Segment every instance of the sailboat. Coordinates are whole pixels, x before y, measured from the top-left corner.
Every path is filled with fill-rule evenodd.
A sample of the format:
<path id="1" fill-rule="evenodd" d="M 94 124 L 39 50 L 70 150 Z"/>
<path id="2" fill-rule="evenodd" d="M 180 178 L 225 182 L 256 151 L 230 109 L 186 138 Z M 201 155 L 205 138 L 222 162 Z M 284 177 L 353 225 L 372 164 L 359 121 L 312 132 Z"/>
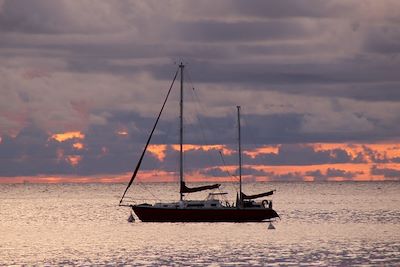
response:
<path id="1" fill-rule="evenodd" d="M 272 195 L 275 190 L 253 195 L 247 195 L 242 192 L 242 163 L 241 140 L 240 113 L 240 106 L 237 106 L 238 129 L 239 191 L 236 197 L 236 203 L 230 204 L 227 202 L 223 202 L 217 198 L 225 193 L 209 193 L 208 197 L 204 200 L 186 200 L 184 195 L 205 190 L 219 189 L 220 184 L 215 184 L 196 187 L 187 187 L 184 179 L 183 162 L 183 76 L 184 64 L 182 62 L 177 70 L 161 109 L 150 134 L 137 165 L 119 203 L 120 206 L 129 206 L 142 222 L 259 222 L 279 217 L 277 213 L 272 207 L 272 201 L 267 199 L 255 201 L 259 199 Z M 142 204 L 124 204 L 123 200 L 128 190 L 136 177 L 154 132 L 179 72 L 180 72 L 180 132 L 179 136 L 180 142 L 179 167 L 180 196 L 179 201 L 171 202 L 160 202 L 153 204 L 144 203 Z"/>

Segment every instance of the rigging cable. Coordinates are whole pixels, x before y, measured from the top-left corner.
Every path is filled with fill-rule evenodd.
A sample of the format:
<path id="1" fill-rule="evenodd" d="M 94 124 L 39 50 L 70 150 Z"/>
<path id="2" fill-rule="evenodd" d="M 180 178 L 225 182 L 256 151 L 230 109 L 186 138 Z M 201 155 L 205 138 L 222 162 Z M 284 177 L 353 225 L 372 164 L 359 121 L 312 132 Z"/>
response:
<path id="1" fill-rule="evenodd" d="M 172 82 L 169 89 L 160 111 L 153 127 L 149 137 L 144 148 L 140 158 L 134 171 L 130 181 L 129 182 L 123 194 L 119 203 L 120 205 L 122 202 L 124 197 L 132 183 L 136 176 L 139 170 L 141 164 L 143 160 L 145 153 L 150 142 L 153 134 L 160 118 L 163 110 L 164 108 L 173 86 L 175 81 L 178 74 L 179 69 L 177 69 Z"/>
<path id="2" fill-rule="evenodd" d="M 196 104 L 194 105 L 195 109 L 194 116 L 197 121 L 199 125 L 201 136 L 202 139 L 205 146 L 212 147 L 211 142 L 208 141 L 204 130 L 205 128 L 203 123 L 198 114 L 200 113 L 199 110 L 201 107 L 200 105 L 201 103 L 198 96 L 197 95 L 190 75 L 188 71 L 186 71 L 187 76 L 192 88 L 192 94 L 191 94 L 193 102 Z M 209 157 L 207 157 L 207 159 L 211 167 L 213 164 L 212 159 Z M 214 155 L 212 152 L 211 154 L 212 158 Z"/>
<path id="3" fill-rule="evenodd" d="M 197 104 L 204 114 L 206 114 L 205 108 L 203 106 L 197 94 L 191 78 L 190 72 L 187 69 L 187 74 L 189 81 L 192 86 L 192 91 L 195 98 L 195 103 Z M 199 116 L 196 116 L 197 119 L 199 123 L 202 134 L 206 144 L 210 145 L 211 147 L 211 143 L 206 140 L 207 139 L 203 129 L 204 127 L 202 121 Z M 218 150 L 219 154 L 221 159 L 224 166 L 227 167 L 224 157 L 221 150 L 219 148 Z M 228 171 L 223 171 L 228 174 L 227 175 L 237 179 L 237 176 L 236 176 L 232 174 Z M 236 192 L 238 189 L 235 185 L 230 183 L 233 187 Z M 197 113 L 199 113 L 198 110 L 197 111 Z M 195 106 L 196 108 L 197 109 L 197 106 Z M 211 164 L 212 166 L 212 161 Z"/>
<path id="4" fill-rule="evenodd" d="M 204 131 L 204 124 L 200 118 L 197 114 L 200 114 L 199 109 L 201 109 L 204 114 L 206 114 L 205 109 L 202 105 L 200 99 L 197 94 L 190 75 L 189 71 L 187 71 L 187 75 L 190 83 L 191 83 L 192 87 L 192 94 L 194 97 L 194 99 L 193 99 L 196 104 L 195 107 L 196 111 L 196 118 L 199 123 L 200 129 L 205 145 L 212 147 L 211 142 L 208 141 L 206 135 Z M 209 162 L 212 167 L 213 164 L 211 158 L 208 158 Z M 215 155 L 212 153 L 211 155 L 214 157 Z M 220 148 L 218 151 L 220 152 Z"/>

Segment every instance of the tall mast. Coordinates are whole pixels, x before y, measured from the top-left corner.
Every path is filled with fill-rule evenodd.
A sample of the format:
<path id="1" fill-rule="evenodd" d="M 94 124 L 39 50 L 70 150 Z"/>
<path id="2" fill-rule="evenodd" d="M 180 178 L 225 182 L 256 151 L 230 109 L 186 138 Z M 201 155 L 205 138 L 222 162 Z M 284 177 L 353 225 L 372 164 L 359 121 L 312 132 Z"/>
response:
<path id="1" fill-rule="evenodd" d="M 238 132 L 238 145 L 239 171 L 239 199 L 241 202 L 242 198 L 242 165 L 241 140 L 241 135 L 240 116 L 240 106 L 237 106 Z"/>
<path id="2" fill-rule="evenodd" d="M 179 66 L 180 70 L 180 186 L 182 185 L 183 179 L 183 72 L 184 66 L 182 62 L 181 62 Z M 180 192 L 180 199 L 182 202 L 183 198 L 183 194 L 184 193 Z"/>

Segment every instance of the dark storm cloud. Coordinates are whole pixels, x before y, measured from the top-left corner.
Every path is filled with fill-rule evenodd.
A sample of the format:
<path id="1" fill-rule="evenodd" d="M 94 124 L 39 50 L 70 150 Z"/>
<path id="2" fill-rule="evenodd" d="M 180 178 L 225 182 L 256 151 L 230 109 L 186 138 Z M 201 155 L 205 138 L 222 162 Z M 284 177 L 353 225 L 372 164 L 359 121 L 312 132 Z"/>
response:
<path id="1" fill-rule="evenodd" d="M 219 177 L 230 176 L 230 173 L 223 170 L 222 168 L 218 167 L 212 167 L 214 168 L 204 169 L 199 172 L 207 176 L 215 177 Z"/>
<path id="2" fill-rule="evenodd" d="M 198 82 L 229 82 L 275 84 L 316 84 L 357 83 L 400 81 L 396 69 L 393 69 L 393 65 L 386 62 L 370 63 L 364 66 L 363 61 L 356 58 L 349 58 L 337 62 L 323 63 L 244 63 L 230 64 L 221 63 L 203 62 L 192 65 L 192 71 L 197 74 L 196 77 Z M 291 86 L 287 91 L 294 90 Z"/>
<path id="3" fill-rule="evenodd" d="M 361 163 L 365 162 L 362 155 L 358 155 L 354 157 L 349 154 L 345 150 L 341 149 L 337 149 L 317 150 L 312 146 L 308 145 L 294 144 L 286 144 L 280 146 L 277 153 L 261 153 L 257 154 L 254 158 L 246 156 L 245 161 L 252 164 L 269 165 L 312 165 L 325 164 L 348 163 Z"/>
<path id="4" fill-rule="evenodd" d="M 374 175 L 380 175 L 386 178 L 395 179 L 400 179 L 400 170 L 389 168 L 380 168 L 376 166 L 373 166 L 371 169 L 371 174 Z"/>
<path id="5" fill-rule="evenodd" d="M 313 177 L 315 181 L 324 180 L 326 179 L 326 175 L 321 172 L 323 171 L 319 170 L 315 170 L 311 171 L 307 171 L 305 174 L 305 175 Z"/>
<path id="6" fill-rule="evenodd" d="M 343 4 L 338 1 L 326 1 L 306 0 L 292 1 L 288 0 L 278 1 L 273 1 L 255 0 L 250 5 L 248 1 L 233 1 L 234 10 L 236 10 L 238 14 L 242 14 L 250 16 L 254 16 L 262 18 L 268 17 L 269 18 L 279 18 L 302 17 L 317 18 L 328 17 L 334 17 L 347 15 L 351 10 L 348 5 Z"/>
<path id="7" fill-rule="evenodd" d="M 400 54 L 400 47 L 399 38 L 396 39 L 398 40 L 380 40 L 375 39 L 378 36 L 375 36 L 374 39 L 368 40 L 366 44 L 366 49 L 372 52 L 377 53 L 393 55 L 395 58 L 399 52 Z"/>
<path id="8" fill-rule="evenodd" d="M 243 139 L 245 143 L 257 143 L 262 140 L 267 143 L 291 143 L 290 139 L 294 142 L 300 141 L 297 138 L 303 138 L 298 136 L 300 131 L 303 119 L 303 114 L 287 113 L 289 114 L 272 114 L 264 116 L 244 116 L 245 124 L 246 124 L 243 128 Z"/>
<path id="9" fill-rule="evenodd" d="M 47 173 L 52 175 L 57 173 L 89 175 L 99 173 L 131 172 L 135 167 L 154 122 L 154 118 L 143 117 L 134 112 L 118 112 L 109 115 L 105 125 L 93 125 L 86 131 L 84 140 L 71 139 L 61 143 L 51 139 L 49 134 L 37 128 L 31 127 L 26 128 L 14 138 L 4 137 L 0 145 L 1 160 L 2 166 L 1 175 L 10 176 Z M 280 114 L 273 119 L 265 120 L 261 118 L 248 118 L 244 121 L 246 125 L 243 135 L 245 148 L 258 147 L 255 143 L 262 144 L 274 142 L 281 143 L 289 142 L 293 144 L 282 144 L 276 153 L 260 153 L 253 157 L 243 154 L 243 160 L 245 164 L 268 165 L 273 166 L 296 165 L 310 165 L 344 163 L 365 163 L 364 155 L 360 154 L 353 156 L 343 149 L 316 150 L 312 145 L 295 144 L 311 138 L 306 136 L 291 140 L 296 136 L 301 135 L 298 128 L 284 128 L 288 124 Z M 185 142 L 202 145 L 213 144 L 225 144 L 231 149 L 236 150 L 236 131 L 233 117 L 223 118 L 201 118 L 206 124 L 208 130 L 188 127 L 184 130 L 188 133 Z M 178 152 L 170 146 L 177 143 L 178 123 L 165 120 L 158 125 L 160 129 L 155 133 L 151 144 L 167 144 L 164 160 L 160 161 L 149 150 L 142 165 L 142 170 L 152 170 L 157 169 L 176 172 L 178 164 Z M 197 149 L 186 151 L 185 156 L 185 169 L 189 171 L 226 164 L 231 165 L 237 165 L 237 157 L 236 153 L 221 158 L 219 149 L 211 149 L 207 151 Z M 383 162 L 382 158 L 374 151 L 365 147 L 365 152 L 373 162 Z M 78 166 L 71 166 L 67 159 L 68 156 L 82 156 Z M 245 167 L 244 174 L 253 175 L 266 175 L 267 173 L 250 168 L 248 171 Z M 85 145 L 83 150 L 76 150 L 71 146 L 76 142 L 81 142 Z M 204 174 L 215 175 L 220 172 L 218 168 L 203 172 Z M 129 135 L 117 135 L 122 128 Z M 61 148 L 63 155 L 61 160 L 57 154 Z M 209 137 L 207 142 L 202 136 L 201 131 Z M 261 120 L 263 124 L 262 128 L 258 128 Z M 262 129 L 269 130 L 262 133 Z"/>
<path id="10" fill-rule="evenodd" d="M 334 142 L 360 140 L 378 140 L 381 138 L 395 137 L 398 133 L 393 131 L 385 131 L 381 126 L 379 121 L 370 121 L 374 128 L 367 133 L 361 129 L 352 129 L 352 131 L 345 132 L 333 131 L 330 133 L 326 131 L 322 133 L 304 131 L 304 127 L 310 114 L 284 113 L 275 113 L 277 114 L 260 115 L 246 114 L 241 116 L 244 123 L 242 126 L 242 135 L 243 143 L 249 145 L 272 144 L 291 144 L 313 142 Z M 196 124 L 186 127 L 185 140 L 190 143 L 199 144 L 235 144 L 237 137 L 237 131 L 234 112 L 230 115 L 218 118 L 210 117 L 200 117 L 201 124 Z M 340 157 L 340 151 L 334 151 Z M 207 137 L 204 141 L 203 133 Z M 357 115 L 362 117 L 364 115 Z"/>
<path id="11" fill-rule="evenodd" d="M 296 88 L 286 88 L 282 89 L 283 86 L 274 86 L 275 91 L 285 91 L 292 94 L 299 94 L 300 92 L 305 95 L 313 96 L 334 97 L 340 97 L 371 102 L 381 101 L 394 102 L 398 102 L 400 99 L 400 82 L 387 82 L 383 81 L 381 82 L 371 82 L 371 84 L 365 83 L 352 83 L 354 82 L 346 83 L 339 83 L 332 85 L 327 86 L 319 84 L 317 85 L 312 85 L 308 84 L 303 86 L 299 86 Z"/>
<path id="12" fill-rule="evenodd" d="M 0 15 L 0 31 L 5 32 L 18 32 L 31 33 L 35 32 L 50 33 L 56 33 L 60 31 L 59 24 L 61 18 L 60 5 L 54 1 L 40 1 L 32 0 L 28 5 L 27 2 L 19 1 L 4 1 Z M 45 18 L 47 23 L 43 23 L 42 19 Z M 31 14 L 30 16 L 26 16 L 27 14 Z"/>
<path id="13" fill-rule="evenodd" d="M 271 172 L 266 172 L 262 170 L 260 170 L 250 167 L 245 167 L 243 168 L 242 169 L 242 175 L 256 176 L 260 176 L 263 177 L 267 176 L 271 174 Z M 237 173 L 239 173 L 238 169 L 236 172 Z"/>
<path id="14" fill-rule="evenodd" d="M 308 171 L 304 174 L 307 176 L 311 176 L 314 180 L 315 181 L 325 181 L 331 178 L 338 178 L 343 179 L 350 180 L 360 174 L 363 174 L 363 172 L 353 172 L 335 168 L 328 168 L 326 172 L 327 173 L 324 173 L 320 170 Z"/>
<path id="15" fill-rule="evenodd" d="M 242 178 L 243 182 L 249 182 L 256 181 L 258 177 L 259 178 L 263 179 L 264 178 L 271 178 L 274 179 L 278 177 L 272 172 L 268 172 L 254 168 L 250 167 L 243 167 L 242 170 Z M 211 167 L 213 168 L 204 169 L 200 171 L 200 173 L 208 177 L 224 177 L 236 180 L 237 182 L 239 179 L 239 170 L 237 169 L 231 173 L 222 169 L 223 168 L 217 167 Z"/>
<path id="16" fill-rule="evenodd" d="M 41 130 L 35 127 L 27 127 L 20 132 L 17 138 L 4 137 L 0 146 L 0 161 L 1 163 L 0 176 L 25 176 L 41 174 L 49 174 L 68 173 L 74 170 L 66 161 L 57 161 L 57 148 L 67 148 L 68 150 L 66 143 L 59 146 L 53 142 L 47 143 L 49 136 Z"/>
<path id="17" fill-rule="evenodd" d="M 73 174 L 88 175 L 101 173 L 104 174 L 126 172 L 133 170 L 144 146 L 147 135 L 148 126 L 153 123 L 153 119 L 143 118 L 133 113 L 127 114 L 116 114 L 109 119 L 109 124 L 100 126 L 92 126 L 85 133 L 85 139 L 72 139 L 62 142 L 58 142 L 52 138 L 49 134 L 33 126 L 25 128 L 14 138 L 4 137 L 0 145 L 0 162 L 2 167 L 0 171 L 0 176 L 14 176 L 48 174 Z M 143 131 L 138 130 L 129 126 L 128 120 L 132 120 L 132 117 L 136 122 L 143 121 L 139 124 L 144 126 Z M 68 161 L 68 156 L 81 156 L 81 160 L 77 166 L 71 165 Z M 145 166 L 154 166 L 158 161 L 148 153 Z M 125 130 L 131 133 L 127 135 L 118 135 L 117 131 L 122 124 Z M 74 149 L 72 145 L 77 142 L 83 143 L 84 147 L 82 150 Z M 57 154 L 62 152 L 62 156 Z"/>
<path id="18" fill-rule="evenodd" d="M 323 133 L 313 132 L 305 132 L 303 128 L 309 115 L 310 114 L 295 114 L 289 113 L 287 114 L 273 114 L 261 116 L 255 115 L 246 115 L 244 118 L 247 124 L 243 129 L 243 138 L 245 143 L 252 144 L 265 144 L 296 143 L 319 142 L 335 142 L 361 140 L 367 141 L 378 140 L 381 138 L 395 138 L 398 134 L 400 130 L 399 128 L 395 132 L 393 128 L 388 131 L 382 128 L 379 121 L 370 120 L 374 128 L 367 132 L 357 129 L 353 129 L 352 131 L 344 132 L 332 130 L 332 132 L 324 131 Z"/>
<path id="19" fill-rule="evenodd" d="M 392 22 L 384 25 L 378 25 L 374 27 L 369 31 L 366 39 L 364 44 L 367 51 L 374 53 L 382 54 L 395 57 L 400 53 L 400 32 L 399 28 L 400 22 L 398 21 L 390 21 Z"/>
<path id="20" fill-rule="evenodd" d="M 289 173 L 279 174 L 274 174 L 269 176 L 269 179 L 273 181 L 303 181 L 304 177 L 300 172 L 287 172 Z"/>
<path id="21" fill-rule="evenodd" d="M 350 179 L 355 177 L 358 174 L 360 174 L 360 172 L 352 172 L 339 169 L 332 168 L 328 168 L 327 173 L 327 177 L 335 177 L 346 178 Z"/>
<path id="22" fill-rule="evenodd" d="M 256 22 L 232 22 L 210 21 L 196 21 L 194 22 L 180 22 L 175 25 L 176 30 L 180 38 L 193 42 L 223 42 L 240 41 L 244 40 L 249 41 L 255 41 L 271 39 L 287 39 L 303 37 L 308 37 L 313 34 L 317 34 L 318 33 L 309 30 L 297 22 L 293 21 L 278 21 Z"/>
<path id="23" fill-rule="evenodd" d="M 100 2 L 96 3 L 88 1 L 81 2 L 78 6 L 68 1 L 37 0 L 21 1 L 12 1 L 6 0 L 2 3 L 0 15 L 0 32 L 14 32 L 26 34 L 49 34 L 53 35 L 66 34 L 88 34 L 110 32 L 115 28 L 119 19 L 111 20 L 111 15 L 115 15 L 113 11 L 105 9 L 110 6 Z M 114 9 L 122 8 L 124 3 L 114 3 Z"/>
<path id="24" fill-rule="evenodd" d="M 368 146 L 363 146 L 364 151 L 365 153 L 370 159 L 373 163 L 387 163 L 391 161 L 392 160 L 388 158 L 386 154 L 383 155 L 379 152 L 367 147 Z"/>

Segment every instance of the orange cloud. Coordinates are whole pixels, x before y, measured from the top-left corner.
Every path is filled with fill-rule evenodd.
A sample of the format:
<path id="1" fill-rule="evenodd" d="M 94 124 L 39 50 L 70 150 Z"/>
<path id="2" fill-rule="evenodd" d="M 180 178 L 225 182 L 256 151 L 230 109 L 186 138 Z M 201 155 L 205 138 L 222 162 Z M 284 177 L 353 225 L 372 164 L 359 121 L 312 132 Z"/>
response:
<path id="1" fill-rule="evenodd" d="M 83 134 L 79 131 L 71 131 L 73 132 L 68 132 L 55 134 L 51 135 L 51 137 L 50 138 L 55 140 L 59 142 L 63 142 L 70 139 L 81 139 L 81 140 L 85 138 L 85 135 Z"/>
<path id="2" fill-rule="evenodd" d="M 184 144 L 183 146 L 183 150 L 184 152 L 192 150 L 203 150 L 201 151 L 217 150 L 222 151 L 223 154 L 228 155 L 229 155 L 235 152 L 224 145 L 198 145 L 188 144 Z M 180 149 L 180 145 L 176 144 L 172 145 L 172 147 L 175 151 L 179 151 Z"/>
<path id="3" fill-rule="evenodd" d="M 84 144 L 79 142 L 75 143 L 71 146 L 74 146 L 72 147 L 78 150 L 82 150 L 84 148 Z"/>
<path id="4" fill-rule="evenodd" d="M 122 136 L 127 136 L 128 134 L 128 132 L 124 130 L 120 130 L 122 131 L 117 131 L 116 134 Z"/>
<path id="5" fill-rule="evenodd" d="M 315 151 L 329 150 L 340 149 L 344 150 L 353 157 L 360 155 L 362 155 L 367 162 L 372 162 L 372 156 L 379 160 L 390 159 L 400 157 L 400 144 L 396 143 L 369 144 L 337 143 L 318 143 L 312 145 Z"/>
<path id="6" fill-rule="evenodd" d="M 251 158 L 255 158 L 257 155 L 262 154 L 274 153 L 277 154 L 279 150 L 279 146 L 263 146 L 258 148 L 250 150 L 245 150 L 243 153 L 251 157 Z"/>
<path id="7" fill-rule="evenodd" d="M 163 161 L 166 155 L 166 151 L 167 145 L 149 145 L 147 149 L 150 152 L 160 161 Z"/>
<path id="8" fill-rule="evenodd" d="M 332 181 L 344 181 L 348 180 L 361 181 L 380 181 L 390 179 L 398 180 L 400 177 L 388 177 L 381 173 L 371 173 L 372 166 L 375 166 L 380 169 L 385 169 L 400 170 L 400 164 L 397 160 L 400 156 L 400 144 L 395 143 L 375 144 L 318 143 L 316 144 L 303 144 L 311 147 L 316 151 L 332 151 L 336 149 L 340 149 L 345 151 L 354 158 L 359 156 L 364 160 L 350 163 L 337 163 L 310 165 L 260 165 L 252 164 L 251 160 L 244 162 L 243 168 L 249 168 L 261 172 L 253 175 L 249 174 L 243 175 L 243 179 L 249 181 L 262 181 L 279 180 L 280 175 L 284 179 L 291 176 L 307 181 L 313 181 L 318 178 L 318 173 L 325 179 Z M 34 182 L 47 182 L 52 183 L 73 181 L 74 182 L 125 182 L 130 179 L 131 173 L 125 174 L 101 175 L 85 177 L 77 176 L 67 176 L 57 177 L 49 176 L 27 177 L 22 177 L 15 180 L 2 178 L 2 182 L 10 181 L 15 182 L 31 181 Z M 219 182 L 228 182 L 237 181 L 237 177 L 230 176 L 229 174 L 224 175 L 224 171 L 232 174 L 236 172 L 237 168 L 236 164 L 226 166 L 222 166 L 219 161 L 213 166 L 188 172 L 185 172 L 185 179 L 190 182 L 214 181 Z M 177 172 L 170 172 L 154 169 L 156 170 L 141 170 L 138 175 L 137 181 L 160 182 L 171 182 L 179 180 Z M 184 144 L 184 151 L 202 150 L 200 151 L 219 150 L 226 154 L 236 153 L 236 151 L 231 149 L 224 145 L 200 145 Z M 279 153 L 279 145 L 277 146 L 263 146 L 250 150 L 246 150 L 243 152 L 253 158 L 261 154 L 272 153 Z M 57 160 L 67 162 L 74 167 L 78 166 L 82 160 L 82 156 L 76 155 L 65 155 L 65 151 L 60 148 L 57 151 Z M 165 160 L 166 152 L 168 145 L 163 144 L 149 145 L 149 152 L 151 153 L 161 161 Z M 60 142 L 71 139 L 84 139 L 85 137 L 81 132 L 68 132 L 59 134 L 52 135 L 52 138 Z M 222 170 L 220 177 L 211 177 L 206 171 L 213 168 L 218 168 Z M 84 144 L 77 140 L 72 146 L 78 150 L 84 148 Z M 108 148 L 102 146 L 101 157 L 108 153 Z M 175 150 L 179 150 L 179 145 L 174 144 L 170 147 Z M 218 171 L 214 173 L 218 176 Z M 266 172 L 264 176 L 262 172 Z"/>
<path id="9" fill-rule="evenodd" d="M 66 158 L 67 162 L 71 164 L 72 166 L 76 167 L 78 165 L 82 158 L 82 156 L 78 155 L 68 155 L 70 156 L 66 156 Z"/>

